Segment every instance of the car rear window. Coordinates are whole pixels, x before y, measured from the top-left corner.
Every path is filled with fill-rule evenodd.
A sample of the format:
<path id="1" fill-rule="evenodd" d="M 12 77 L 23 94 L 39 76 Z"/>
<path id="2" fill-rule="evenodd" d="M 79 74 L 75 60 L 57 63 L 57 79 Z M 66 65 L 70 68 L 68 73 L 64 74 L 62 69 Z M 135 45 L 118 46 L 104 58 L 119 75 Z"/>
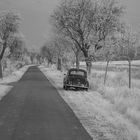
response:
<path id="1" fill-rule="evenodd" d="M 70 71 L 70 75 L 74 75 L 85 76 L 85 72 L 84 71 L 80 71 L 72 70 L 74 71 Z"/>

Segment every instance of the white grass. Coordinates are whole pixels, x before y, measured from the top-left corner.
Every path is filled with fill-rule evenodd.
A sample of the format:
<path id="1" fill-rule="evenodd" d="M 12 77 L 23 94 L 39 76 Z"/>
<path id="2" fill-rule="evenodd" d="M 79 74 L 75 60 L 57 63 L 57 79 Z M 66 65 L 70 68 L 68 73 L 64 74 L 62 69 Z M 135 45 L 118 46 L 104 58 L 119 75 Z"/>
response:
<path id="1" fill-rule="evenodd" d="M 0 85 L 0 100 L 11 90 L 12 86 L 2 85 Z"/>
<path id="2" fill-rule="evenodd" d="M 29 65 L 27 66 L 25 66 L 18 70 L 16 70 L 7 76 L 6 76 L 1 79 L 0 80 L 0 85 L 2 83 L 6 83 L 15 82 L 19 80 L 26 71 L 28 69 Z"/>
<path id="3" fill-rule="evenodd" d="M 109 62 L 113 65 L 127 65 L 128 63 L 128 61 L 111 61 Z M 101 66 L 102 65 L 106 65 L 106 62 L 93 62 L 93 65 L 100 65 Z M 140 60 L 134 60 L 136 61 L 132 61 L 132 65 L 140 65 Z M 85 62 L 80 62 L 80 66 L 81 65 L 85 66 L 86 65 Z"/>
<path id="4" fill-rule="evenodd" d="M 103 86 L 103 72 L 93 70 L 90 79 L 90 84 L 91 88 L 89 92 L 81 91 L 64 91 L 62 88 L 63 78 L 64 76 L 62 72 L 57 71 L 53 68 L 45 68 L 44 66 L 40 66 L 41 71 L 47 76 L 52 83 L 58 90 L 60 94 L 73 110 L 81 122 L 93 138 L 95 140 L 140 140 L 140 90 L 137 88 L 130 90 L 127 87 L 127 80 L 125 72 L 121 73 L 114 74 L 114 72 L 110 72 L 106 86 Z"/>
<path id="5" fill-rule="evenodd" d="M 98 91 L 102 96 L 104 98 L 110 102 L 114 107 L 114 111 L 115 110 L 122 115 L 123 115 L 123 117 L 128 119 L 136 128 L 140 129 L 140 90 L 140 78 L 139 80 L 133 79 L 132 82 L 132 89 L 129 89 L 128 86 L 128 75 L 126 71 L 118 73 L 116 72 L 109 72 L 108 75 L 106 86 L 104 86 L 102 82 L 104 77 L 103 73 L 96 71 L 93 70 L 92 73 L 92 77 L 90 80 L 91 85 L 91 89 L 94 90 Z"/>
<path id="6" fill-rule="evenodd" d="M 27 70 L 29 66 L 24 66 L 24 67 L 20 69 L 15 71 L 8 76 L 7 76 L 2 79 L 0 79 L 0 100 L 11 90 L 12 86 L 7 85 L 13 82 L 17 82 L 22 76 L 26 71 Z"/>

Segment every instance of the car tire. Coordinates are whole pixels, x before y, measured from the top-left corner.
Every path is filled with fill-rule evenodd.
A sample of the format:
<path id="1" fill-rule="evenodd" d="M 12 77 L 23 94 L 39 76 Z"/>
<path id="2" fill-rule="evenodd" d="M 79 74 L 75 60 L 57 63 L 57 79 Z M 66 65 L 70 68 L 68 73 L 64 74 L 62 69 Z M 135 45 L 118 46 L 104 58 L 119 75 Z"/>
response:
<path id="1" fill-rule="evenodd" d="M 65 86 L 65 90 L 68 90 L 68 88 L 69 87 Z"/>
<path id="2" fill-rule="evenodd" d="M 64 90 L 68 90 L 68 87 L 64 85 L 63 88 Z"/>
<path id="3" fill-rule="evenodd" d="M 87 89 L 84 90 L 87 91 L 88 91 L 88 87 Z"/>

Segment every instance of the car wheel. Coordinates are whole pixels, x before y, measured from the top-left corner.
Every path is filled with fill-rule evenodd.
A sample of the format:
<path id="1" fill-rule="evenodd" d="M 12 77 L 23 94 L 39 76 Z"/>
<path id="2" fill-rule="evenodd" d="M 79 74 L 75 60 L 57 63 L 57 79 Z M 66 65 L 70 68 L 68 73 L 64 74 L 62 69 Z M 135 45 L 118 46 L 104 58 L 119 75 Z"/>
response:
<path id="1" fill-rule="evenodd" d="M 64 85 L 63 84 L 63 89 L 66 90 L 68 90 L 68 87 Z"/>
<path id="2" fill-rule="evenodd" d="M 85 91 L 88 91 L 88 88 L 86 88 Z"/>
<path id="3" fill-rule="evenodd" d="M 65 90 L 68 90 L 68 88 L 69 87 L 65 86 Z"/>

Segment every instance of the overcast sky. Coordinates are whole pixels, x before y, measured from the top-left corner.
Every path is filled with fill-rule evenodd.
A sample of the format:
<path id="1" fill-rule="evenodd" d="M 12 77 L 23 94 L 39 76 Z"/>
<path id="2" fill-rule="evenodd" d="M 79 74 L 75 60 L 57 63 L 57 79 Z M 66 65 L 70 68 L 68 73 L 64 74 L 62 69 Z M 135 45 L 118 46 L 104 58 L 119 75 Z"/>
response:
<path id="1" fill-rule="evenodd" d="M 26 40 L 27 40 L 27 47 L 36 49 L 43 45 L 45 41 L 46 40 L 51 36 L 51 32 L 50 28 L 51 26 L 49 20 L 49 16 L 53 11 L 53 10 L 59 2 L 61 0 L 0 0 L 0 11 L 7 10 L 12 10 L 20 13 L 22 18 L 21 30 L 24 35 Z M 125 20 L 131 25 L 134 30 L 139 30 L 140 32 L 140 0 L 120 0 L 120 1 L 126 8 Z"/>

